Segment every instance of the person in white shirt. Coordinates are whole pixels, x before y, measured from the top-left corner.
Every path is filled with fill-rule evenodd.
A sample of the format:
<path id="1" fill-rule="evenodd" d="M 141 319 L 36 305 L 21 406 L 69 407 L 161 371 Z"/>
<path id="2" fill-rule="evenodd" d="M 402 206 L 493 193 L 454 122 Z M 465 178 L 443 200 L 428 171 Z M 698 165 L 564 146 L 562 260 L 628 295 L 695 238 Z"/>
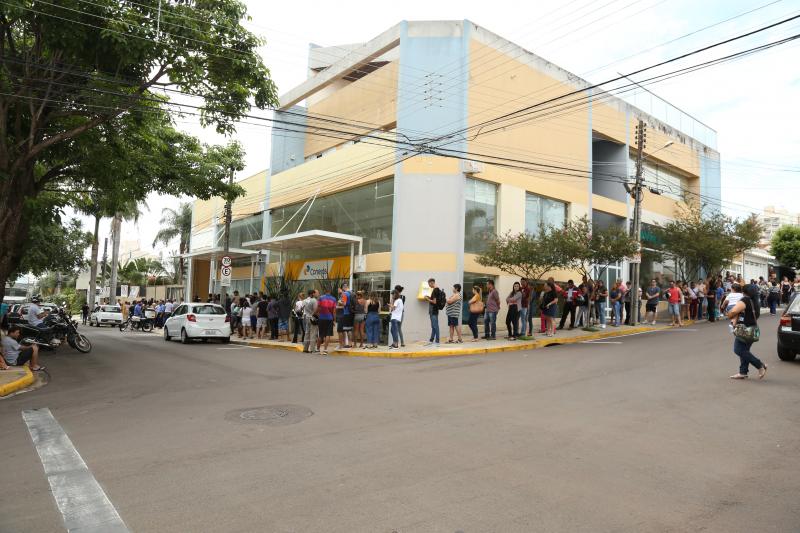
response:
<path id="1" fill-rule="evenodd" d="M 38 297 L 33 297 L 29 306 L 27 316 L 27 321 L 29 325 L 35 327 L 39 328 L 43 322 L 43 317 L 47 316 L 47 312 L 42 310 L 39 306 L 40 301 Z"/>
<path id="2" fill-rule="evenodd" d="M 393 299 L 391 308 L 390 323 L 393 343 L 388 347 L 391 349 L 395 349 L 399 347 L 399 330 L 398 332 L 399 324 L 403 317 L 403 311 L 404 303 L 398 292 L 394 290 L 393 295 Z"/>

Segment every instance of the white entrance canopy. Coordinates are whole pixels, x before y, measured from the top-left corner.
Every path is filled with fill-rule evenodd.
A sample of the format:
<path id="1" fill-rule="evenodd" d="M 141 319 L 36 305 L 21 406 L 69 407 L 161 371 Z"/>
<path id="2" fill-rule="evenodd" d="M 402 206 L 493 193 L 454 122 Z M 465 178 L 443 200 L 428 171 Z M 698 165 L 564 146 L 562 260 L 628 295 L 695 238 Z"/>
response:
<path id="1" fill-rule="evenodd" d="M 350 264 L 349 287 L 353 286 L 355 246 L 358 245 L 358 255 L 362 255 L 363 238 L 357 236 L 320 230 L 309 230 L 307 231 L 241 243 L 243 247 L 258 250 L 267 250 L 280 253 L 282 263 L 284 256 L 284 252 L 312 249 L 322 247 L 340 245 L 350 245 Z"/>
<path id="2" fill-rule="evenodd" d="M 339 233 L 320 230 L 310 230 L 301 232 L 264 239 L 250 241 L 242 243 L 242 247 L 260 250 L 268 250 L 278 252 L 282 252 L 299 250 L 336 245 L 358 245 L 358 254 L 362 255 L 363 238 L 357 236 Z"/>
<path id="3" fill-rule="evenodd" d="M 185 259 L 194 259 L 206 261 L 210 262 L 209 272 L 208 293 L 211 294 L 215 292 L 216 284 L 216 279 L 217 261 L 226 255 L 234 259 L 250 258 L 251 265 L 250 288 L 250 292 L 253 293 L 254 277 L 254 266 L 259 254 L 258 250 L 239 248 L 230 248 L 227 253 L 222 246 L 204 248 L 186 253 L 179 256 Z M 193 268 L 193 260 L 188 262 L 188 274 L 186 278 L 186 299 L 191 298 L 191 294 L 198 288 L 192 286 Z"/>
<path id="4" fill-rule="evenodd" d="M 182 254 L 181 257 L 188 259 L 212 260 L 220 258 L 226 254 L 223 247 L 219 246 L 218 247 L 206 248 Z M 230 248 L 227 255 L 234 259 L 238 259 L 255 255 L 257 255 L 258 251 L 252 249 L 234 248 Z"/>

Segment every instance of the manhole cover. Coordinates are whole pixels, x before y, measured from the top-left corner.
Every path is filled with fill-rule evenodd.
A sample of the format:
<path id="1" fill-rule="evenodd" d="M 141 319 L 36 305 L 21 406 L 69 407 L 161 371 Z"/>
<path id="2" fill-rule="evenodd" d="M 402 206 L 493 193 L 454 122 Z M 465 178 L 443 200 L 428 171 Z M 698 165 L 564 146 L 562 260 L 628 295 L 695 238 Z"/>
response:
<path id="1" fill-rule="evenodd" d="M 276 405 L 233 410 L 227 413 L 225 417 L 229 421 L 247 424 L 254 424 L 276 426 L 289 425 L 298 423 L 313 415 L 313 413 L 309 408 L 297 405 Z"/>

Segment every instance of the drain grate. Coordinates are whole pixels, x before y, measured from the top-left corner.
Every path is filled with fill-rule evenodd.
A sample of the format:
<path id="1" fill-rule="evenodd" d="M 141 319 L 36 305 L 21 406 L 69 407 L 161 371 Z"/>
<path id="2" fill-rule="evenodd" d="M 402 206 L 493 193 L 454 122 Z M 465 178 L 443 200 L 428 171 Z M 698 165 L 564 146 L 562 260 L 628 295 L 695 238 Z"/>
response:
<path id="1" fill-rule="evenodd" d="M 257 407 L 242 409 L 238 409 L 228 412 L 225 417 L 228 421 L 245 424 L 253 424 L 275 426 L 279 426 L 290 425 L 298 423 L 313 415 L 313 411 L 304 406 L 294 405 L 286 404 L 288 405 L 280 405 Z"/>

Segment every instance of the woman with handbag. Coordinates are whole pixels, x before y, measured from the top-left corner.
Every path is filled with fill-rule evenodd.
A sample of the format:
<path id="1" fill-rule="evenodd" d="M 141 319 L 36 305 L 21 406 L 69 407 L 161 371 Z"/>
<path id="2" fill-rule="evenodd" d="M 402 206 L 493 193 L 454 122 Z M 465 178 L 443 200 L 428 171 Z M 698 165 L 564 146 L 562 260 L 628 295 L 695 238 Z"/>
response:
<path id="1" fill-rule="evenodd" d="M 479 317 L 483 316 L 484 312 L 484 304 L 482 300 L 482 288 L 478 285 L 473 285 L 473 294 L 468 303 L 469 307 L 470 317 L 469 315 L 468 325 L 473 335 L 473 339 L 472 342 L 476 342 L 479 340 L 477 324 Z"/>
<path id="2" fill-rule="evenodd" d="M 759 299 L 758 291 L 753 285 L 746 285 L 744 296 L 728 311 L 728 318 L 735 322 L 733 332 L 735 338 L 733 347 L 734 353 L 740 358 L 740 368 L 738 373 L 729 377 L 740 380 L 748 378 L 749 365 L 753 365 L 758 371 L 758 379 L 763 379 L 767 371 L 767 366 L 749 351 L 753 343 L 759 340 L 760 332 L 757 322 L 760 311 L 760 305 L 755 304 Z M 738 284 L 734 284 L 733 291 L 741 290 Z"/>

